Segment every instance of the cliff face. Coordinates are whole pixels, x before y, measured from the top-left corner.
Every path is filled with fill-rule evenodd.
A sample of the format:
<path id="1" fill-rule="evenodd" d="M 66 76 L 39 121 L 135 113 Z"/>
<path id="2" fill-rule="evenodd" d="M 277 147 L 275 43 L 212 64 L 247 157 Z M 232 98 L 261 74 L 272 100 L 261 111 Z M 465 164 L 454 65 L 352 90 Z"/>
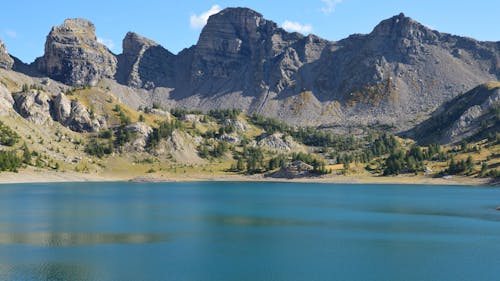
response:
<path id="1" fill-rule="evenodd" d="M 67 20 L 63 25 L 53 28 L 48 37 L 44 56 L 36 61 L 35 65 L 42 74 L 70 85 L 96 84 L 100 79 L 109 78 L 129 87 L 119 96 L 127 103 L 127 93 L 132 91 L 143 97 L 144 103 L 161 102 L 164 106 L 206 110 L 217 108 L 239 108 L 251 113 L 258 113 L 278 118 L 293 124 L 341 127 L 363 126 L 381 124 L 393 126 L 398 131 L 413 127 L 444 103 L 480 84 L 500 79 L 500 43 L 476 41 L 472 39 L 445 34 L 432 30 L 402 14 L 383 21 L 369 34 L 351 36 L 335 43 L 313 36 L 287 32 L 255 11 L 244 8 L 228 8 L 210 17 L 199 38 L 197 44 L 175 55 L 153 41 L 130 31 L 123 40 L 123 53 L 116 57 L 95 40 L 95 27 L 89 22 L 81 19 Z"/>
<path id="2" fill-rule="evenodd" d="M 116 70 L 117 61 L 114 55 L 103 45 L 97 42 L 94 25 L 89 21 L 82 19 L 68 19 L 62 25 L 53 28 L 47 37 L 44 56 L 35 61 L 36 68 L 42 73 L 54 79 L 70 85 L 94 85 L 101 79 L 114 77 Z"/>
<path id="3" fill-rule="evenodd" d="M 172 83 L 174 75 L 174 67 L 173 63 L 174 55 L 153 41 L 129 31 L 123 41 L 123 53 L 118 56 L 118 70 L 116 76 L 117 81 L 123 84 L 136 88 L 141 88 L 152 89 L 159 86 L 167 86 Z"/>

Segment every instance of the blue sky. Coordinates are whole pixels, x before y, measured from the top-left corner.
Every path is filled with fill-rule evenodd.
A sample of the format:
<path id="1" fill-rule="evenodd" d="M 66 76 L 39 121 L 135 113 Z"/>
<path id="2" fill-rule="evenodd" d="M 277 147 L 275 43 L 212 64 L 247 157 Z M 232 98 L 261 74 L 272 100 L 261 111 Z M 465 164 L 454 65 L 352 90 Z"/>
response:
<path id="1" fill-rule="evenodd" d="M 171 51 L 175 53 L 196 43 L 206 16 L 226 7 L 247 7 L 262 13 L 265 18 L 275 21 L 278 25 L 308 33 L 313 33 L 330 40 L 338 40 L 354 33 L 368 33 L 382 20 L 402 12 L 428 26 L 441 31 L 489 41 L 500 41 L 499 0 L 478 0 L 474 1 L 456 0 L 293 0 L 286 1 L 272 0 L 162 0 L 143 1 L 129 0 L 113 1 L 99 0 L 74 1 L 62 0 L 40 1 L 9 0 L 2 3 L 2 15 L 0 19 L 0 38 L 7 46 L 10 53 L 28 63 L 43 54 L 45 38 L 52 26 L 59 25 L 67 18 L 81 17 L 89 19 L 96 25 L 97 35 L 115 53 L 121 53 L 121 42 L 127 31 L 134 31 L 159 43 Z"/>

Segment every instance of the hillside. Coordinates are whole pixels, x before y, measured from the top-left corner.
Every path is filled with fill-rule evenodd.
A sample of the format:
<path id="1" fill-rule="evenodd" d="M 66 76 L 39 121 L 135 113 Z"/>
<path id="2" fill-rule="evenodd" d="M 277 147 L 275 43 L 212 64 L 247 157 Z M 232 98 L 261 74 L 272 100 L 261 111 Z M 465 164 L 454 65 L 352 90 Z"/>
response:
<path id="1" fill-rule="evenodd" d="M 92 175 L 98 179 L 127 179 L 210 178 L 241 177 L 277 179 L 298 179 L 335 180 L 352 177 L 376 180 L 381 176 L 403 175 L 428 179 L 448 174 L 479 178 L 498 176 L 500 145 L 497 133 L 473 143 L 456 146 L 430 145 L 426 147 L 417 146 L 412 140 L 394 137 L 375 127 L 364 136 L 340 135 L 310 127 L 297 127 L 260 115 L 248 115 L 237 109 L 220 109 L 207 112 L 177 108 L 167 111 L 158 104 L 136 110 L 121 102 L 112 89 L 104 84 L 93 87 L 69 87 L 46 78 L 34 78 L 0 69 L 0 171 L 21 171 L 37 178 L 46 173 L 77 179 L 84 175 Z"/>

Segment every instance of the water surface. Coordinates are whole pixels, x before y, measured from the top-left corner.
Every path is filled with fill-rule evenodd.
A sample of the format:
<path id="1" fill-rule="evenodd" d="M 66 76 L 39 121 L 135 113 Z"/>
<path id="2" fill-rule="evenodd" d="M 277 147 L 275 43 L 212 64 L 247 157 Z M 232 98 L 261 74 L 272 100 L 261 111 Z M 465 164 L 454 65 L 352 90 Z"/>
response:
<path id="1" fill-rule="evenodd" d="M 408 185 L 344 185 L 277 183 L 86 183 L 1 185 L 0 190 L 0 280 L 288 280 L 500 280 L 500 212 L 494 210 L 500 203 L 500 189 L 491 188 Z"/>

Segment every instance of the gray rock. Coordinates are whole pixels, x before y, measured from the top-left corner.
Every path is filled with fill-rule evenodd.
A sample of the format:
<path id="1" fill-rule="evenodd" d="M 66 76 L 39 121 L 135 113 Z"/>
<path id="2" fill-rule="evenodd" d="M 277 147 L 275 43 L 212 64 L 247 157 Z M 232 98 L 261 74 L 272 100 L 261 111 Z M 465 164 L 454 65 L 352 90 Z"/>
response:
<path id="1" fill-rule="evenodd" d="M 71 108 L 72 110 L 71 102 L 66 96 L 65 94 L 61 93 L 59 93 L 53 100 L 53 107 L 54 117 L 55 119 L 63 124 L 65 124 L 67 121 L 71 116 Z"/>
<path id="2" fill-rule="evenodd" d="M 52 119 L 50 113 L 50 98 L 43 92 L 35 90 L 30 90 L 29 92 L 25 92 L 17 94 L 14 98 L 15 102 L 15 108 L 20 115 L 29 121 L 39 125 L 46 124 L 44 125 L 49 125 L 53 124 Z"/>
<path id="3" fill-rule="evenodd" d="M 62 25 L 53 28 L 47 37 L 44 56 L 36 60 L 35 64 L 38 70 L 51 78 L 62 82 L 69 85 L 79 86 L 80 85 L 96 85 L 98 81 L 104 78 L 113 78 L 115 74 L 117 65 L 117 60 L 113 54 L 103 45 L 97 41 L 94 24 L 84 19 L 66 19 Z"/>
<path id="4" fill-rule="evenodd" d="M 72 130 L 78 132 L 97 132 L 101 129 L 102 125 L 100 121 L 96 118 L 92 118 L 90 113 L 85 106 L 78 101 L 76 100 L 71 102 L 71 112 L 70 117 L 66 120 L 65 125 Z"/>
<path id="5" fill-rule="evenodd" d="M 134 135 L 135 135 L 135 139 L 131 142 L 130 147 L 134 150 L 139 152 L 143 152 L 145 149 L 149 135 L 153 132 L 153 130 L 150 126 L 146 124 L 141 122 L 137 122 L 129 125 L 125 129 Z"/>
<path id="6" fill-rule="evenodd" d="M 13 108 L 14 100 L 11 94 L 8 90 L 4 85 L 0 83 L 0 116 L 4 116 L 8 114 Z"/>
<path id="7" fill-rule="evenodd" d="M 87 108 L 82 104 L 78 101 L 71 101 L 62 93 L 60 93 L 52 99 L 52 109 L 54 120 L 60 122 L 63 126 L 67 127 L 72 130 L 78 132 L 96 132 L 101 129 L 106 127 L 105 120 L 102 118 L 95 117 L 95 115 L 93 119 Z"/>
<path id="8" fill-rule="evenodd" d="M 261 147 L 266 147 L 270 149 L 282 152 L 287 152 L 293 150 L 300 149 L 301 147 L 299 144 L 294 141 L 292 137 L 288 136 L 284 136 L 284 135 L 280 133 L 276 133 L 269 136 L 265 137 L 258 142 L 257 145 Z"/>
<path id="9" fill-rule="evenodd" d="M 237 134 L 222 134 L 218 139 L 222 141 L 237 145 L 241 142 L 241 139 L 239 135 Z"/>
<path id="10" fill-rule="evenodd" d="M 3 42 L 0 39 L 0 68 L 7 69 L 11 69 L 14 63 L 14 61 L 10 56 L 8 53 L 7 49 Z"/>

